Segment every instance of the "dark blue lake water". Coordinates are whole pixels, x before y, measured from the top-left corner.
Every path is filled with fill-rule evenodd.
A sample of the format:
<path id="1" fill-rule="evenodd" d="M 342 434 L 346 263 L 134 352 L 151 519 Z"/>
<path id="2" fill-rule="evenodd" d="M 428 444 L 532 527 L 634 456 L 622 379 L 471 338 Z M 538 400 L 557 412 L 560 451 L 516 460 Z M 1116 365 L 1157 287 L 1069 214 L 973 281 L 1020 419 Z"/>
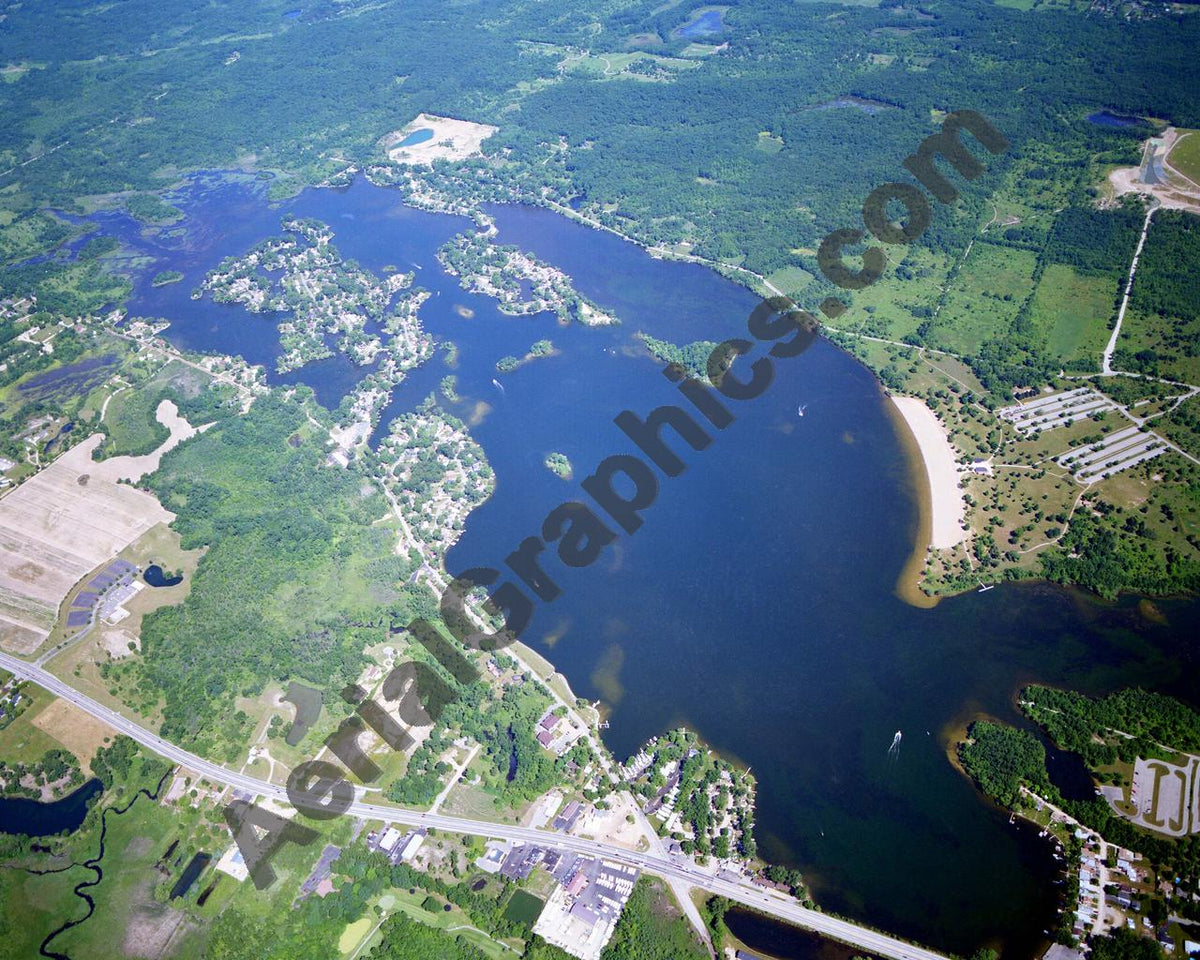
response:
<path id="1" fill-rule="evenodd" d="M 762 397 L 731 408 L 737 419 L 700 454 L 677 444 L 688 470 L 665 479 L 640 531 L 619 539 L 594 566 L 567 572 L 552 556 L 545 565 L 564 593 L 538 610 L 526 637 L 568 676 L 579 696 L 603 699 L 612 711 L 606 741 L 622 757 L 670 726 L 686 723 L 759 777 L 759 847 L 766 857 L 801 867 L 823 906 L 965 956 L 985 942 L 1004 946 L 1012 958 L 1031 954 L 1055 911 L 1054 860 L 1033 833 L 1017 831 L 955 770 L 946 753 L 961 725 L 980 711 L 1015 720 L 1014 692 L 1034 679 L 1096 692 L 1137 682 L 1195 700 L 1197 665 L 1186 631 L 1197 605 L 1162 603 L 1171 626 L 1150 624 L 1131 601 L 1110 605 L 1041 584 L 1005 586 L 919 611 L 894 597 L 894 583 L 912 545 L 918 513 L 908 464 L 874 376 L 843 352 L 822 341 L 798 359 L 778 361 L 775 382 Z M 269 366 L 280 350 L 272 318 L 187 297 L 211 267 L 278 230 L 284 211 L 331 223 L 341 250 L 374 271 L 393 263 L 433 293 L 420 313 L 427 330 L 460 346 L 453 372 L 440 352 L 398 388 L 385 420 L 416 405 L 451 371 L 463 402 L 449 406 L 472 425 L 497 474 L 496 494 L 469 518 L 463 538 L 448 556 L 452 573 L 476 565 L 497 566 L 563 500 L 580 497 L 579 480 L 607 455 L 634 450 L 611 419 L 626 407 L 642 416 L 679 396 L 633 339 L 638 330 L 680 343 L 741 334 L 756 297 L 700 266 L 655 261 L 634 245 L 533 208 L 494 207 L 500 242 L 517 244 L 567 271 L 582 292 L 623 320 L 616 328 L 560 327 L 553 316 L 506 317 L 491 300 L 466 294 L 436 265 L 434 251 L 468 221 L 406 208 L 392 193 L 360 182 L 345 191 L 310 191 L 272 211 L 247 183 L 208 178 L 171 200 L 187 211 L 186 232 L 146 237 L 123 217 L 104 217 L 105 227 L 158 258 L 138 285 L 131 313 L 171 318 L 168 338 L 193 349 L 235 352 Z M 363 371 L 338 358 L 270 380 L 309 383 L 332 406 Z M 494 385 L 496 359 L 524 352 L 537 339 L 551 338 L 559 353 L 524 365 Z M 550 450 L 567 454 L 577 480 L 560 481 L 541 462 Z M 162 268 L 184 271 L 184 283 L 152 289 L 148 278 Z M 887 757 L 895 730 L 904 731 L 898 759 Z"/>
<path id="2" fill-rule="evenodd" d="M 92 779 L 58 801 L 46 803 L 21 797 L 0 798 L 0 833 L 23 834 L 32 837 L 42 837 L 56 835 L 64 831 L 73 832 L 82 824 L 89 808 L 89 801 L 103 790 L 100 779 Z"/>

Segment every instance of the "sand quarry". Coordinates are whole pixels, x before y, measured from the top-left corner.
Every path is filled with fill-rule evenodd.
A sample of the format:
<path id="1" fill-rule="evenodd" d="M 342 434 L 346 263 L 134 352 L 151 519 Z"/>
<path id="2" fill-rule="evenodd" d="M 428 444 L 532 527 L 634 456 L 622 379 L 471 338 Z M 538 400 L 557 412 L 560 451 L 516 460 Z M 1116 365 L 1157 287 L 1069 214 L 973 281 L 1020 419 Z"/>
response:
<path id="1" fill-rule="evenodd" d="M 170 438 L 152 454 L 139 457 L 115 457 L 99 463 L 92 461 L 92 453 L 104 438 L 97 433 L 72 449 L 0 500 L 0 647 L 16 654 L 30 654 L 46 639 L 70 590 L 86 575 L 106 562 L 155 525 L 175 519 L 154 497 L 117 481 L 136 481 L 156 469 L 163 454 L 197 432 L 180 416 L 174 403 L 164 400 L 155 411 L 158 419 L 170 432 Z"/>
<path id="2" fill-rule="evenodd" d="M 400 130 L 387 135 L 383 142 L 389 158 L 394 162 L 422 165 L 430 165 L 436 160 L 458 161 L 479 154 L 483 142 L 498 131 L 498 127 L 450 118 L 433 116 L 421 113 L 410 123 Z M 432 137 L 407 146 L 397 146 L 407 138 L 423 130 L 432 131 Z"/>

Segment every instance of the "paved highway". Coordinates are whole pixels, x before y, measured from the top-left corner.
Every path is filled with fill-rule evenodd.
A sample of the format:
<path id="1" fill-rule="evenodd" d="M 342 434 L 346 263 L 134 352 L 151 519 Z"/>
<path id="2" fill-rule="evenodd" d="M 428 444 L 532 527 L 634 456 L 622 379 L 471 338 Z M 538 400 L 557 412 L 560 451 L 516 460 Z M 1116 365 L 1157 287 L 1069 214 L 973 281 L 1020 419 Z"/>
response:
<path id="1" fill-rule="evenodd" d="M 639 853 L 600 842 L 511 825 L 497 824 L 438 814 L 406 811 L 393 807 L 357 801 L 347 810 L 353 816 L 406 825 L 430 827 L 448 832 L 540 844 L 630 865 L 643 871 L 713 893 L 804 928 L 851 945 L 888 960 L 947 960 L 943 955 L 835 917 L 802 906 L 789 897 L 751 884 L 718 879 L 685 862 L 651 852 Z M 71 703 L 163 757 L 215 782 L 287 803 L 285 787 L 235 772 L 192 754 L 149 731 L 132 720 L 78 692 L 66 682 L 35 665 L 0 652 L 0 666 Z"/>

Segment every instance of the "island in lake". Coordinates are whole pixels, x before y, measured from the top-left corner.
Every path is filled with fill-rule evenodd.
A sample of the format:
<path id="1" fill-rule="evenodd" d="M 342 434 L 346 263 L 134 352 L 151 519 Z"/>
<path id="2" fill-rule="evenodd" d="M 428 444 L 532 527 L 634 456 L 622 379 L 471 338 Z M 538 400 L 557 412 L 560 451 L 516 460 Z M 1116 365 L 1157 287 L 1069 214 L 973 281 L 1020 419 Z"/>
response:
<path id="1" fill-rule="evenodd" d="M 573 469 L 569 459 L 564 454 L 557 452 L 552 452 L 547 454 L 544 460 L 544 466 L 561 479 L 570 481 L 573 477 Z"/>

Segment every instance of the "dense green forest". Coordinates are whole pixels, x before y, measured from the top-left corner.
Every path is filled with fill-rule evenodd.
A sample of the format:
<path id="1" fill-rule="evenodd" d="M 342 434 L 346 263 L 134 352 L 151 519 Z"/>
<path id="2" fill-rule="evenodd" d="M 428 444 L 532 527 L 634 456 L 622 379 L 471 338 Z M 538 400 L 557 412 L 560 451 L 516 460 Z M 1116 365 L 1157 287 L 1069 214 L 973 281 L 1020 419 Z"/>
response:
<path id="1" fill-rule="evenodd" d="M 1137 935 L 1126 929 L 1117 929 L 1110 936 L 1094 938 L 1091 944 L 1090 957 L 1094 960 L 1162 960 L 1164 953 L 1156 942 Z"/>
<path id="2" fill-rule="evenodd" d="M 1153 228 L 1148 234 L 1133 289 L 1132 304 L 1139 309 L 1187 321 L 1200 318 L 1200 302 L 1195 294 L 1200 287 L 1200 217 L 1180 210 L 1163 210 L 1155 214 Z"/>
<path id="3" fill-rule="evenodd" d="M 1045 767 L 1045 750 L 1033 735 L 1025 731 L 985 721 L 976 721 L 969 729 L 968 740 L 960 746 L 959 755 L 965 769 L 978 784 L 983 792 L 1005 806 L 1011 806 L 1018 798 L 1020 784 L 1025 783 L 1044 795 L 1049 785 Z"/>
<path id="4" fill-rule="evenodd" d="M 1044 257 L 1047 262 L 1066 264 L 1083 273 L 1123 274 L 1128 270 L 1131 257 L 1136 245 L 1142 222 L 1143 213 L 1138 202 L 1132 200 L 1121 206 L 1106 211 L 1088 207 L 1070 207 L 1061 211 L 1056 218 L 1046 245 Z"/>
<path id="5" fill-rule="evenodd" d="M 1200 751 L 1200 715 L 1174 698 L 1138 689 L 1123 690 L 1100 699 L 1093 699 L 1079 693 L 1032 685 L 1021 692 L 1021 699 L 1024 710 L 1046 729 L 1055 742 L 1064 748 L 1080 754 L 1091 767 L 1113 764 L 1118 758 L 1130 763 L 1136 756 L 1158 755 L 1162 752 L 1160 745 L 1177 750 Z"/>
<path id="6" fill-rule="evenodd" d="M 1096 502 L 1097 517 L 1087 512 L 1077 512 L 1059 543 L 1062 550 L 1044 554 L 1041 558 L 1043 576 L 1052 581 L 1083 586 L 1110 600 L 1123 591 L 1136 591 L 1153 595 L 1193 592 L 1200 588 L 1200 562 L 1193 551 L 1184 554 L 1172 549 L 1157 549 L 1150 541 L 1152 534 L 1136 511 L 1115 507 L 1103 501 Z"/>
<path id="7" fill-rule="evenodd" d="M 404 914 L 397 913 L 389 917 L 381 928 L 382 942 L 366 955 L 372 960 L 486 960 L 486 955 L 473 945 L 452 938 L 446 934 L 408 919 Z"/>
<path id="8" fill-rule="evenodd" d="M 711 341 L 698 341 L 681 346 L 651 336 L 640 332 L 638 336 L 654 358 L 664 363 L 670 363 L 682 366 L 691 377 L 708 381 L 708 362 L 718 343 Z"/>

